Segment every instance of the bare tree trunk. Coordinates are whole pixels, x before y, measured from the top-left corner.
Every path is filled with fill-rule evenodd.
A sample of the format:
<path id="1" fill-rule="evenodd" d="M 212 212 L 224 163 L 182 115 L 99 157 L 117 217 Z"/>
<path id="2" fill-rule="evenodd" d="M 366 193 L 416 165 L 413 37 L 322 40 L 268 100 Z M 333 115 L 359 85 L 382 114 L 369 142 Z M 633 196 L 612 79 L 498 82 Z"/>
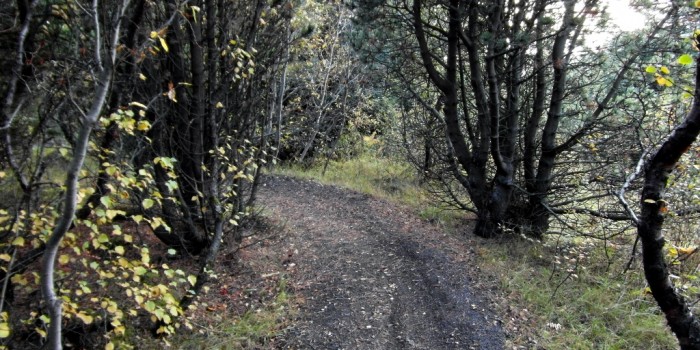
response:
<path id="1" fill-rule="evenodd" d="M 545 202 L 552 179 L 556 155 L 556 138 L 561 118 L 567 80 L 566 76 L 567 70 L 567 64 L 565 54 L 565 48 L 571 32 L 575 25 L 574 20 L 574 1 L 566 1 L 566 10 L 560 31 L 554 41 L 551 58 L 554 74 L 554 79 L 552 83 L 552 90 L 547 118 L 542 135 L 542 149 L 530 198 L 532 212 L 537 214 L 532 218 L 533 233 L 535 237 L 540 238 L 548 228 L 549 217 Z"/>
<path id="2" fill-rule="evenodd" d="M 94 191 L 83 204 L 81 208 L 76 212 L 76 218 L 81 219 L 86 219 L 98 204 L 101 197 L 108 195 L 110 191 L 107 185 L 110 179 L 107 170 L 109 162 L 104 161 L 111 158 L 113 144 L 119 137 L 119 128 L 116 122 L 110 122 L 105 131 L 99 146 L 100 158 L 101 160 Z M 117 77 L 115 80 L 115 86 L 109 102 L 109 112 L 115 111 L 123 105 L 126 99 L 130 98 L 128 86 L 130 81 L 130 77 L 134 70 L 136 59 L 134 55 L 128 55 L 124 62 L 120 64 L 115 68 Z M 130 19 L 126 36 L 122 41 L 128 52 L 135 49 L 137 32 L 145 11 L 145 0 L 139 0 L 135 6 L 134 12 Z"/>
<path id="3" fill-rule="evenodd" d="M 696 74 L 693 106 L 690 112 L 681 125 L 676 128 L 670 136 L 650 159 L 645 163 L 645 181 L 641 196 L 641 205 L 642 211 L 639 218 L 638 233 L 643 249 L 643 263 L 645 275 L 653 296 L 666 317 L 669 325 L 679 341 L 681 349 L 700 349 L 700 323 L 688 306 L 684 299 L 676 290 L 670 278 L 668 267 L 665 261 L 663 249 L 665 242 L 662 230 L 666 208 L 666 203 L 663 199 L 663 194 L 666 188 L 668 179 L 679 159 L 690 147 L 700 132 L 700 71 L 696 66 Z M 696 64 L 700 61 L 700 57 L 696 57 Z"/>
<path id="4" fill-rule="evenodd" d="M 278 158 L 281 145 L 281 131 L 282 127 L 284 106 L 283 107 L 285 92 L 286 94 L 286 85 L 288 65 L 290 58 L 290 49 L 292 37 L 290 27 L 286 27 L 287 31 L 286 38 L 287 36 L 285 55 L 283 59 L 283 67 L 278 89 L 276 102 L 277 122 L 275 138 L 275 142 L 274 159 Z"/>
<path id="5" fill-rule="evenodd" d="M 113 36 L 110 41 L 111 46 L 107 48 L 108 55 L 104 54 L 101 47 L 102 37 L 100 31 L 101 25 L 98 14 L 98 1 L 94 0 L 92 5 L 91 14 L 95 24 L 95 59 L 100 73 L 96 80 L 97 88 L 89 111 L 83 114 L 82 126 L 74 148 L 71 162 L 67 171 L 65 183 L 65 192 L 63 200 L 63 207 L 58 221 L 46 243 L 46 249 L 42 260 L 41 279 L 40 287 L 50 315 L 50 324 L 47 338 L 48 342 L 47 349 L 62 349 L 61 339 L 62 333 L 62 304 L 54 289 L 54 278 L 55 262 L 60 243 L 70 227 L 76 211 L 79 174 L 84 162 L 87 153 L 90 135 L 99 118 L 110 88 L 116 49 L 120 33 L 121 20 L 129 1 L 125 0 L 115 17 L 117 21 L 114 25 Z"/>
<path id="6" fill-rule="evenodd" d="M 321 122 L 326 113 L 325 109 L 330 103 L 326 103 L 326 97 L 328 93 L 329 78 L 330 74 L 334 67 L 336 57 L 335 52 L 335 48 L 338 43 L 339 38 L 343 21 L 340 17 L 338 20 L 338 26 L 336 29 L 335 37 L 331 45 L 330 56 L 328 59 L 328 65 L 325 74 L 320 98 L 320 102 L 318 105 L 318 113 L 312 131 L 311 135 L 299 157 L 299 162 L 303 162 L 309 151 L 311 149 L 320 130 Z"/>

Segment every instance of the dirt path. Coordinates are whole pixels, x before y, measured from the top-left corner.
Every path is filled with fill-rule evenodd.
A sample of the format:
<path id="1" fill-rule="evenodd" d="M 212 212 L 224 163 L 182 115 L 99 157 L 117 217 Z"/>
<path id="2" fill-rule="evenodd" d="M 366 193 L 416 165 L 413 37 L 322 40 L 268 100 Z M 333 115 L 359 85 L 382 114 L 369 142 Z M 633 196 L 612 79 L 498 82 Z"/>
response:
<path id="1" fill-rule="evenodd" d="M 470 289 L 470 249 L 454 237 L 447 236 L 436 227 L 417 218 L 405 209 L 355 192 L 305 181 L 276 177 L 267 178 L 258 198 L 273 219 L 285 220 L 291 245 L 286 262 L 292 272 L 292 288 L 303 297 L 299 317 L 280 342 L 284 348 L 306 349 L 503 349 L 504 337 L 499 321 L 488 312 L 489 307 Z"/>

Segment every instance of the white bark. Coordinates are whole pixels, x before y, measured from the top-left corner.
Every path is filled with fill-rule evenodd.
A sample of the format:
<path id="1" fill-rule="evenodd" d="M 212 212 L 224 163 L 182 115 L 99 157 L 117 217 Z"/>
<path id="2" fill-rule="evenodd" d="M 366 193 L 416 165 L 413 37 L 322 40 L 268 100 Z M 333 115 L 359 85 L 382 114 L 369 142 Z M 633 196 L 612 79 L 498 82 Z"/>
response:
<path id="1" fill-rule="evenodd" d="M 101 114 L 103 106 L 111 86 L 111 81 L 116 53 L 116 49 L 120 34 L 121 20 L 130 0 L 124 0 L 116 16 L 108 53 L 104 53 L 100 50 L 102 38 L 96 34 L 95 54 L 98 59 L 98 73 L 96 91 L 89 111 L 83 115 L 83 120 L 66 176 L 62 210 L 59 218 L 46 244 L 46 249 L 42 260 L 41 279 L 40 285 L 43 297 L 49 311 L 50 316 L 47 349 L 56 350 L 62 349 L 61 337 L 62 329 L 62 303 L 54 288 L 54 282 L 55 262 L 60 243 L 70 227 L 76 212 L 79 174 L 86 157 L 91 133 Z M 98 14 L 98 1 L 94 0 L 92 7 L 92 13 L 97 28 L 100 28 Z"/>

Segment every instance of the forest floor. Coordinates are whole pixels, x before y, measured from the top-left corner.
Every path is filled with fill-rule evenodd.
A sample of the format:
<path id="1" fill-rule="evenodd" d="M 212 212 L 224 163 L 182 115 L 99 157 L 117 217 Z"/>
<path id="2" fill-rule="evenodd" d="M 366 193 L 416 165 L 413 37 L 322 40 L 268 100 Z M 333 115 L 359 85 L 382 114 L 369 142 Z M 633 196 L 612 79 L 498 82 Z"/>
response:
<path id="1" fill-rule="evenodd" d="M 269 175 L 263 181 L 258 200 L 263 209 L 263 215 L 282 231 L 275 242 L 287 288 L 297 311 L 287 322 L 287 329 L 272 342 L 277 348 L 303 349 L 504 349 L 506 336 L 497 310 L 504 310 L 502 303 L 494 302 L 492 287 L 476 281 L 482 277 L 474 261 L 478 258 L 473 238 L 449 234 L 438 226 L 419 218 L 411 209 L 355 192 L 309 181 Z"/>

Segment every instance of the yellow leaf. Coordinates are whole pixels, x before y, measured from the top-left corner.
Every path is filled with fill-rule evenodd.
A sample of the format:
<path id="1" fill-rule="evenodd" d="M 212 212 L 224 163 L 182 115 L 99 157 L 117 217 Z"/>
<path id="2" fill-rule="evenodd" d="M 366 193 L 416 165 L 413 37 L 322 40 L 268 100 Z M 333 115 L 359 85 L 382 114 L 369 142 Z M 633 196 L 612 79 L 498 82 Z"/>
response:
<path id="1" fill-rule="evenodd" d="M 147 80 L 147 78 L 144 74 L 140 73 L 139 74 L 139 79 L 143 81 Z"/>
<path id="2" fill-rule="evenodd" d="M 70 256 L 64 254 L 64 255 L 59 256 L 58 260 L 59 262 L 59 264 L 67 264 L 70 260 Z"/>
<path id="3" fill-rule="evenodd" d="M 141 131 L 145 131 L 149 130 L 151 126 L 149 122 L 144 120 L 142 120 L 137 123 L 137 130 Z"/>
<path id="4" fill-rule="evenodd" d="M 168 307 L 168 310 L 172 316 L 178 316 L 180 312 L 177 306 L 172 305 Z"/>
<path id="5" fill-rule="evenodd" d="M 22 275 L 19 274 L 12 276 L 11 281 L 12 282 L 19 285 L 25 286 L 30 282 Z"/>
<path id="6" fill-rule="evenodd" d="M 120 326 L 116 326 L 113 330 L 114 333 L 118 335 L 124 335 L 126 330 L 125 326 L 121 325 Z"/>
<path id="7" fill-rule="evenodd" d="M 700 0 L 696 0 L 694 3 L 694 5 L 696 8 L 700 8 Z"/>
<path id="8" fill-rule="evenodd" d="M 669 74 L 670 72 L 669 68 L 665 66 L 662 66 L 660 69 L 661 73 L 665 74 Z"/>
<path id="9" fill-rule="evenodd" d="M 224 108 L 224 106 L 221 102 L 217 102 L 216 106 L 215 107 L 220 109 L 223 108 Z"/>
<path id="10" fill-rule="evenodd" d="M 158 37 L 158 33 L 154 31 L 153 30 L 150 34 L 150 38 L 153 39 L 157 38 Z"/>
<path id="11" fill-rule="evenodd" d="M 15 246 L 20 246 L 20 247 L 24 245 L 25 244 L 25 240 L 23 237 L 19 236 L 20 237 L 17 237 L 10 243 Z"/>
<path id="12" fill-rule="evenodd" d="M 165 39 L 159 36 L 158 38 L 160 42 L 161 46 L 162 46 L 166 53 L 169 52 L 169 49 L 165 40 Z"/>
<path id="13" fill-rule="evenodd" d="M 138 107 L 143 109 L 147 109 L 147 106 L 139 102 L 132 102 L 128 104 L 130 105 L 128 106 L 133 106 Z"/>
<path id="14" fill-rule="evenodd" d="M 644 203 L 655 204 L 656 202 L 655 200 L 651 199 L 646 199 L 645 198 Z"/>
<path id="15" fill-rule="evenodd" d="M 105 213 L 106 217 L 111 220 L 115 218 L 118 215 L 124 215 L 125 213 L 124 211 L 118 210 L 109 209 L 105 211 Z"/>
<path id="16" fill-rule="evenodd" d="M 76 317 L 80 319 L 86 324 L 91 324 L 93 321 L 93 317 L 82 312 L 80 312 L 76 314 Z"/>
<path id="17" fill-rule="evenodd" d="M 662 75 L 658 75 L 656 78 L 656 80 L 657 84 L 661 86 L 665 86 L 669 87 L 673 85 L 673 83 L 671 80 L 661 76 Z"/>
<path id="18" fill-rule="evenodd" d="M 10 327 L 8 323 L 7 322 L 3 322 L 1 323 L 0 324 L 0 338 L 5 338 L 9 337 L 10 333 Z"/>
<path id="19" fill-rule="evenodd" d="M 11 261 L 12 258 L 11 255 L 4 253 L 6 254 L 0 254 L 0 260 L 2 260 L 7 262 Z"/>
<path id="20" fill-rule="evenodd" d="M 678 255 L 678 250 L 676 248 L 672 247 L 671 246 L 668 250 L 668 255 L 673 258 L 677 257 Z"/>
<path id="21" fill-rule="evenodd" d="M 3 171 L 0 171 L 0 179 L 3 179 L 6 175 L 7 174 Z"/>
<path id="22" fill-rule="evenodd" d="M 43 329 L 37 327 L 36 329 L 35 327 L 35 332 L 37 332 L 41 337 L 45 338 L 47 336 L 47 332 Z"/>
<path id="23" fill-rule="evenodd" d="M 689 255 L 695 252 L 697 248 L 698 247 L 680 247 L 682 248 L 678 248 L 678 253 L 684 255 Z"/>
<path id="24" fill-rule="evenodd" d="M 193 275 L 189 275 L 187 278 L 188 282 L 193 286 L 196 284 L 197 278 L 197 277 Z"/>
<path id="25" fill-rule="evenodd" d="M 117 254 L 122 255 L 125 253 L 125 250 L 123 246 L 116 246 L 118 247 L 114 247 L 116 248 L 114 249 Z"/>
<path id="26" fill-rule="evenodd" d="M 113 350 L 115 349 L 115 345 L 111 342 L 110 342 L 105 345 L 105 350 Z"/>

